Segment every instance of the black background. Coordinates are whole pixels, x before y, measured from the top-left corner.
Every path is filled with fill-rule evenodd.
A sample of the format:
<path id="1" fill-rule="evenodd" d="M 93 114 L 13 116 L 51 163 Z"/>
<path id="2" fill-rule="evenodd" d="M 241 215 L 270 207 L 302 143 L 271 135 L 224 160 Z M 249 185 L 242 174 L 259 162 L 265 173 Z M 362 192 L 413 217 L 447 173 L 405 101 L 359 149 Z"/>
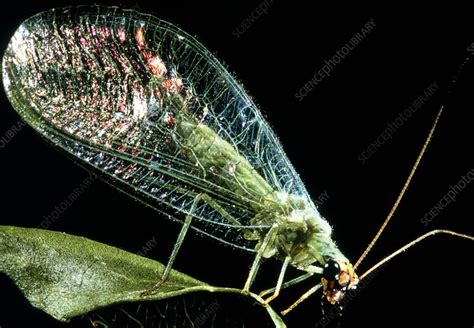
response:
<path id="1" fill-rule="evenodd" d="M 193 4 L 139 1 L 126 4 L 174 23 L 196 37 L 234 72 L 258 104 L 281 140 L 287 153 L 314 198 L 326 190 L 330 199 L 319 208 L 334 227 L 334 237 L 347 257 L 355 261 L 379 227 L 402 186 L 441 104 L 446 102 L 446 108 L 433 141 L 397 214 L 373 251 L 362 265 L 363 270 L 403 244 L 434 228 L 446 228 L 472 234 L 472 213 L 473 185 L 469 186 L 427 226 L 420 223 L 421 217 L 447 193 L 450 184 L 456 184 L 472 167 L 473 132 L 472 123 L 474 69 L 467 64 L 451 97 L 446 97 L 452 75 L 469 54 L 467 48 L 474 40 L 472 17 L 460 18 L 461 7 L 456 16 L 427 14 L 379 15 L 362 10 L 313 8 L 287 3 L 275 3 L 238 39 L 231 33 L 259 4 Z M 472 327 L 472 242 L 439 235 L 419 245 L 391 262 L 349 304 L 342 319 L 342 327 L 383 325 Z M 89 174 L 46 143 L 27 126 L 0 150 L 0 224 L 35 227 Z M 179 228 L 99 180 L 90 187 L 49 229 L 80 235 L 134 252 L 138 251 L 154 236 L 159 245 L 148 255 L 165 263 Z M 210 283 L 227 286 L 242 286 L 252 259 L 247 255 L 196 236 L 188 236 L 174 268 Z M 0 276 L 0 328 L 31 326 L 58 327 L 62 325 L 30 306 L 7 278 Z M 441 89 L 427 102 L 364 165 L 356 158 L 404 109 L 435 80 Z M 295 93 L 372 17 L 376 28 L 301 102 L 294 97 Z M 9 38 L 22 20 L 40 11 L 74 3 L 69 1 L 44 1 L 34 5 L 18 1 L 1 12 L 0 49 L 5 49 Z M 321 317 L 318 293 L 285 318 L 290 327 L 314 327 Z M 1 91 L 0 136 L 20 119 Z M 282 310 L 317 281 L 315 279 L 285 292 L 273 303 L 276 309 Z M 257 279 L 256 289 L 268 287 L 276 280 L 279 267 L 277 261 L 268 261 Z M 247 327 L 258 326 L 243 312 Z"/>

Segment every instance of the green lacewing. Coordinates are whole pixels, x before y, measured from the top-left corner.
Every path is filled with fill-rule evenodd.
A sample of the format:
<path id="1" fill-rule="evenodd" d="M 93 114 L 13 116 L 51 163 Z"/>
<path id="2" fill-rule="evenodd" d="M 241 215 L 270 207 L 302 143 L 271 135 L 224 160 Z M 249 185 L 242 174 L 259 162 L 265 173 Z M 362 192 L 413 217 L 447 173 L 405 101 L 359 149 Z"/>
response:
<path id="1" fill-rule="evenodd" d="M 45 139 L 110 180 L 118 188 L 151 206 L 168 218 L 184 224 L 167 267 L 168 272 L 189 228 L 227 245 L 256 254 L 244 290 L 250 288 L 262 258 L 276 258 L 283 262 L 275 293 L 267 301 L 276 297 L 283 284 L 285 270 L 289 265 L 306 272 L 296 283 L 316 273 L 323 275 L 320 283 L 305 298 L 322 285 L 325 298 L 332 304 L 339 303 L 347 291 L 356 287 L 359 280 L 352 265 L 333 241 L 331 226 L 321 215 L 284 151 L 277 137 L 254 103 L 235 79 L 215 57 L 193 37 L 171 24 L 150 15 L 116 7 L 85 6 L 47 10 L 24 21 L 14 34 L 3 57 L 3 84 L 9 100 L 19 115 Z"/>

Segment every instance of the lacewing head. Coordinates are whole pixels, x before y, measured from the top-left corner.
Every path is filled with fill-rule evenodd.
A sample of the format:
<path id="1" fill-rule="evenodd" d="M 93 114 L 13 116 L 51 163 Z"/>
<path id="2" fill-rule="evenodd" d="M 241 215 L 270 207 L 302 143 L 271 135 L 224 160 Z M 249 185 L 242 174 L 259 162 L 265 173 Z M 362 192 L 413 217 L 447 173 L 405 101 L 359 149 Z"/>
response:
<path id="1" fill-rule="evenodd" d="M 323 288 L 323 295 L 330 304 L 337 304 L 343 299 L 346 292 L 351 289 L 355 289 L 359 281 L 358 277 L 350 263 L 341 261 L 332 260 L 328 260 L 323 267 L 323 276 L 321 280 Z"/>

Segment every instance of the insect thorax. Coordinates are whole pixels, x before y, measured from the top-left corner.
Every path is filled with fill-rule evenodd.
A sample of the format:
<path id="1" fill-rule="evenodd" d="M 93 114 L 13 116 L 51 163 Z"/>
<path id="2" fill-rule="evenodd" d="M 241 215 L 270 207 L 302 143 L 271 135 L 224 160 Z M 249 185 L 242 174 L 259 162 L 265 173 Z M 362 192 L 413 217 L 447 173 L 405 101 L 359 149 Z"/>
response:
<path id="1" fill-rule="evenodd" d="M 329 259 L 348 262 L 347 258 L 342 254 L 331 237 L 332 229 L 328 223 L 319 213 L 313 204 L 308 202 L 300 197 L 290 194 L 276 193 L 272 194 L 282 203 L 277 203 L 273 200 L 274 207 L 274 211 L 263 213 L 255 218 L 255 223 L 262 224 L 276 224 L 275 235 L 270 241 L 264 253 L 264 257 L 276 257 L 280 259 L 290 256 L 292 265 L 298 268 L 303 269 L 316 262 L 322 265 Z M 247 237 L 252 238 L 258 237 L 259 241 L 256 247 L 258 249 L 262 243 L 267 231 L 253 231 L 252 235 L 247 233 Z"/>

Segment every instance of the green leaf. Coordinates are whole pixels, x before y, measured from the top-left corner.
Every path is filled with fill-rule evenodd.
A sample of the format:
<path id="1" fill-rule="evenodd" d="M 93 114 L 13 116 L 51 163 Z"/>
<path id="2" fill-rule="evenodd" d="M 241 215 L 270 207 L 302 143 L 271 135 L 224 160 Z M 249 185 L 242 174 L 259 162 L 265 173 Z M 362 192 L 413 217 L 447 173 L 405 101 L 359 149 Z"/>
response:
<path id="1" fill-rule="evenodd" d="M 140 294 L 154 285 L 164 270 L 164 265 L 156 261 L 81 237 L 40 229 L 0 226 L 0 271 L 8 275 L 17 285 L 32 305 L 42 310 L 60 321 L 67 321 L 72 318 L 101 308 L 121 303 L 160 300 L 197 291 L 220 292 L 234 293 L 251 297 L 262 304 L 262 299 L 253 293 L 245 294 L 241 289 L 214 287 L 172 269 L 168 280 L 162 285 L 157 293 L 151 296 L 141 297 Z M 285 327 L 283 320 L 269 307 L 265 307 L 276 327 Z"/>

